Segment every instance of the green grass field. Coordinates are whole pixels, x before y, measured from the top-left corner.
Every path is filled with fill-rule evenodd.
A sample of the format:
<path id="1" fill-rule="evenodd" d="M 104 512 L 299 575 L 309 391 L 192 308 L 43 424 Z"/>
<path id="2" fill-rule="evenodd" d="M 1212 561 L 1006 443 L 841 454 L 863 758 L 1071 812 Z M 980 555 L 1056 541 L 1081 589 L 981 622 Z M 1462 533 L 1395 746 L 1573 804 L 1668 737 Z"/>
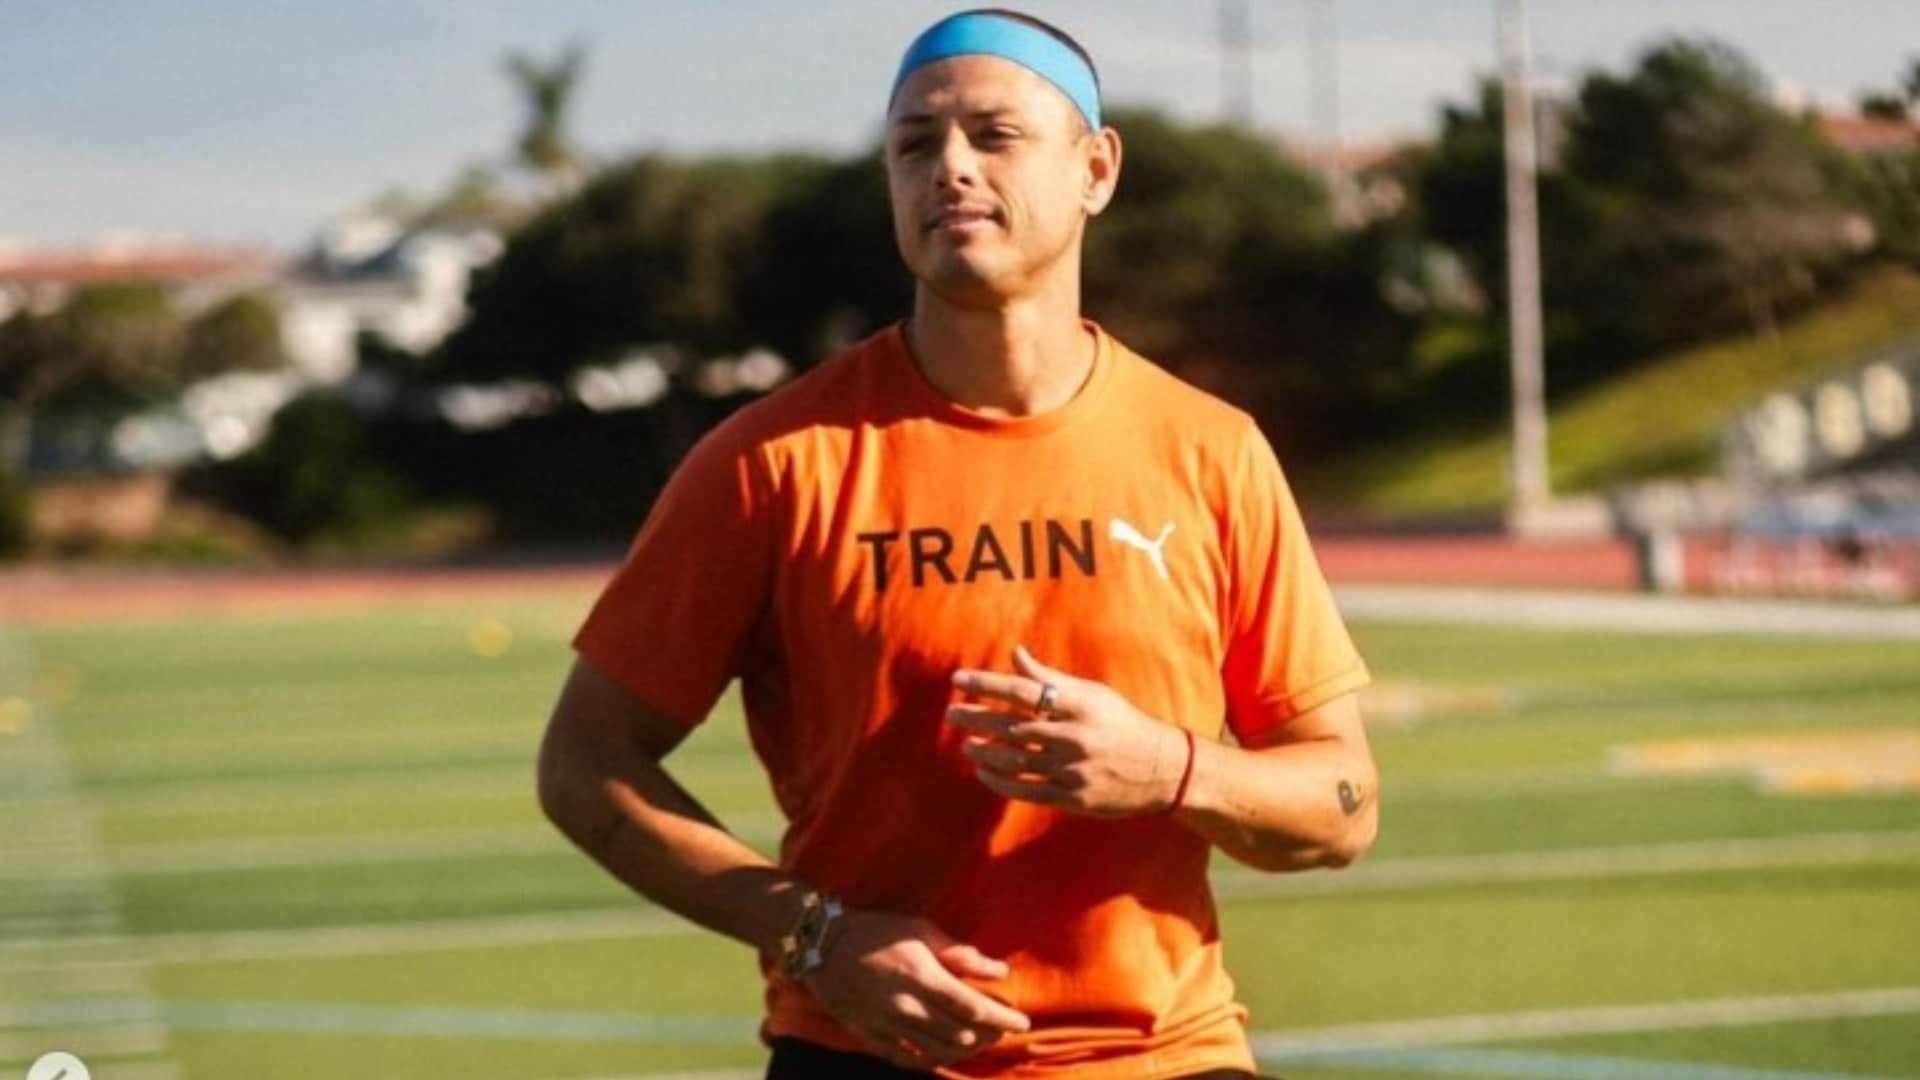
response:
<path id="1" fill-rule="evenodd" d="M 97 1076 L 595 1078 L 753 1069 L 759 986 L 749 953 L 649 909 L 565 844 L 536 811 L 532 756 L 588 596 L 572 590 L 535 599 L 386 608 L 362 612 L 11 629 L 0 640 L 0 1076 L 20 1075 L 35 1053 L 61 1047 L 89 1059 Z M 1363 623 L 1353 629 L 1387 692 L 1374 699 L 1375 743 L 1385 779 L 1383 834 L 1366 861 L 1346 873 L 1269 877 L 1216 863 L 1228 952 L 1270 1073 L 1296 1080 L 1398 1076 L 1763 1080 L 1920 1077 L 1920 800 L 1912 744 L 1920 735 L 1920 668 L 1913 643 L 1642 636 Z M 778 825 L 731 702 L 670 762 L 694 791 L 764 851 Z M 1755 764 L 1698 771 L 1623 771 L 1625 748 L 1679 740 L 1746 754 Z"/>

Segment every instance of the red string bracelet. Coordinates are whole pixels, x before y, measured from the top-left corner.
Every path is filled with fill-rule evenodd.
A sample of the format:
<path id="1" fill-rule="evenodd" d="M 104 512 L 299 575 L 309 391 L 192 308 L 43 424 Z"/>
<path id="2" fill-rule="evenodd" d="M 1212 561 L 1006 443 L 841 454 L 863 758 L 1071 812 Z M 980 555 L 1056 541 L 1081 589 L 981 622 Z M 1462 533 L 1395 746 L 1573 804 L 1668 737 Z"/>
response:
<path id="1" fill-rule="evenodd" d="M 1173 798 L 1165 813 L 1171 815 L 1181 807 L 1192 776 L 1196 752 L 1194 735 L 1191 730 L 1183 729 L 1187 747 L 1187 757 L 1183 773 Z"/>

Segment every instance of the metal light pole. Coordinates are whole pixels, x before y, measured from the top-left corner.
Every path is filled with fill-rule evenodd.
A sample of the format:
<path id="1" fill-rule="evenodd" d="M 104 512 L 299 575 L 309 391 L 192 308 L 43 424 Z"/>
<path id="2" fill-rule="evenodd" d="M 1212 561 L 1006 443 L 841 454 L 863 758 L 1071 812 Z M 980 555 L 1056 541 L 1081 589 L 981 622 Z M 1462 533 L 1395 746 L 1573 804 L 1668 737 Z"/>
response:
<path id="1" fill-rule="evenodd" d="M 1497 0 L 1503 91 L 1511 375 L 1512 381 L 1512 455 L 1508 510 L 1509 531 L 1520 528 L 1550 501 L 1545 403 L 1536 183 L 1537 159 L 1525 0 Z"/>
<path id="2" fill-rule="evenodd" d="M 1218 11 L 1222 53 L 1223 93 L 1226 117 L 1241 126 L 1250 127 L 1253 121 L 1253 98 L 1251 52 L 1251 19 L 1247 0 L 1220 0 Z"/>
<path id="3" fill-rule="evenodd" d="M 1307 30 L 1306 34 L 1309 107 L 1314 137 L 1327 152 L 1337 152 L 1341 144 L 1338 73 L 1336 59 L 1334 16 L 1331 0 L 1306 0 Z"/>

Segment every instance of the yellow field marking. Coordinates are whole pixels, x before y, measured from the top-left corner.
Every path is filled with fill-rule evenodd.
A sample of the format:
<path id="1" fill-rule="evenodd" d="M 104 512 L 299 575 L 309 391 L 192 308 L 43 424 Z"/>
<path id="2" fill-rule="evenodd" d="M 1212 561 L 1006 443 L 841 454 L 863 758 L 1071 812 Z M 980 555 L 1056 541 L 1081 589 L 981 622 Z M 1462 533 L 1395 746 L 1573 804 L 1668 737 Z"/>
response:
<path id="1" fill-rule="evenodd" d="M 11 735 L 19 734 L 27 728 L 32 716 L 32 704 L 24 698 L 16 697 L 0 698 L 0 734 Z"/>
<path id="2" fill-rule="evenodd" d="M 1613 748 L 1609 762 L 1616 771 L 1674 775 L 1742 771 L 1752 776 L 1763 791 L 1786 794 L 1814 795 L 1920 791 L 1920 729 L 1903 728 L 1739 735 L 1641 743 Z"/>
<path id="3" fill-rule="evenodd" d="M 485 658 L 495 658 L 503 655 L 512 647 L 514 635 L 511 628 L 502 620 L 495 618 L 484 618 L 473 623 L 468 632 L 468 644 L 473 654 Z"/>

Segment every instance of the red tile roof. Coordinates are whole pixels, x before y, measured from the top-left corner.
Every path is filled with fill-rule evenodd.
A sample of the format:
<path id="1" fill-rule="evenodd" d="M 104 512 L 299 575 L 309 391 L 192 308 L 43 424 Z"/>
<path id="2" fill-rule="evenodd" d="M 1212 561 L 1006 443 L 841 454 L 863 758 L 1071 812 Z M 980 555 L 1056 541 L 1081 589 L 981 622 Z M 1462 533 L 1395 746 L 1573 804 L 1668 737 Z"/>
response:
<path id="1" fill-rule="evenodd" d="M 148 248 L 55 250 L 0 250 L 0 281 L 28 284 L 82 284 L 105 281 L 141 281 L 165 283 L 181 283 L 266 270 L 275 260 L 259 251 L 152 247 Z"/>
<path id="2" fill-rule="evenodd" d="M 1282 142 L 1282 148 L 1296 160 L 1316 168 L 1328 168 L 1351 174 L 1361 173 L 1388 162 L 1403 149 L 1404 143 L 1384 142 L 1330 146 L 1317 144 Z"/>
<path id="3" fill-rule="evenodd" d="M 1908 148 L 1920 148 L 1920 124 L 1910 121 L 1850 115 L 1820 114 L 1816 119 L 1816 125 L 1822 136 L 1835 146 L 1858 153 L 1869 153 Z"/>

